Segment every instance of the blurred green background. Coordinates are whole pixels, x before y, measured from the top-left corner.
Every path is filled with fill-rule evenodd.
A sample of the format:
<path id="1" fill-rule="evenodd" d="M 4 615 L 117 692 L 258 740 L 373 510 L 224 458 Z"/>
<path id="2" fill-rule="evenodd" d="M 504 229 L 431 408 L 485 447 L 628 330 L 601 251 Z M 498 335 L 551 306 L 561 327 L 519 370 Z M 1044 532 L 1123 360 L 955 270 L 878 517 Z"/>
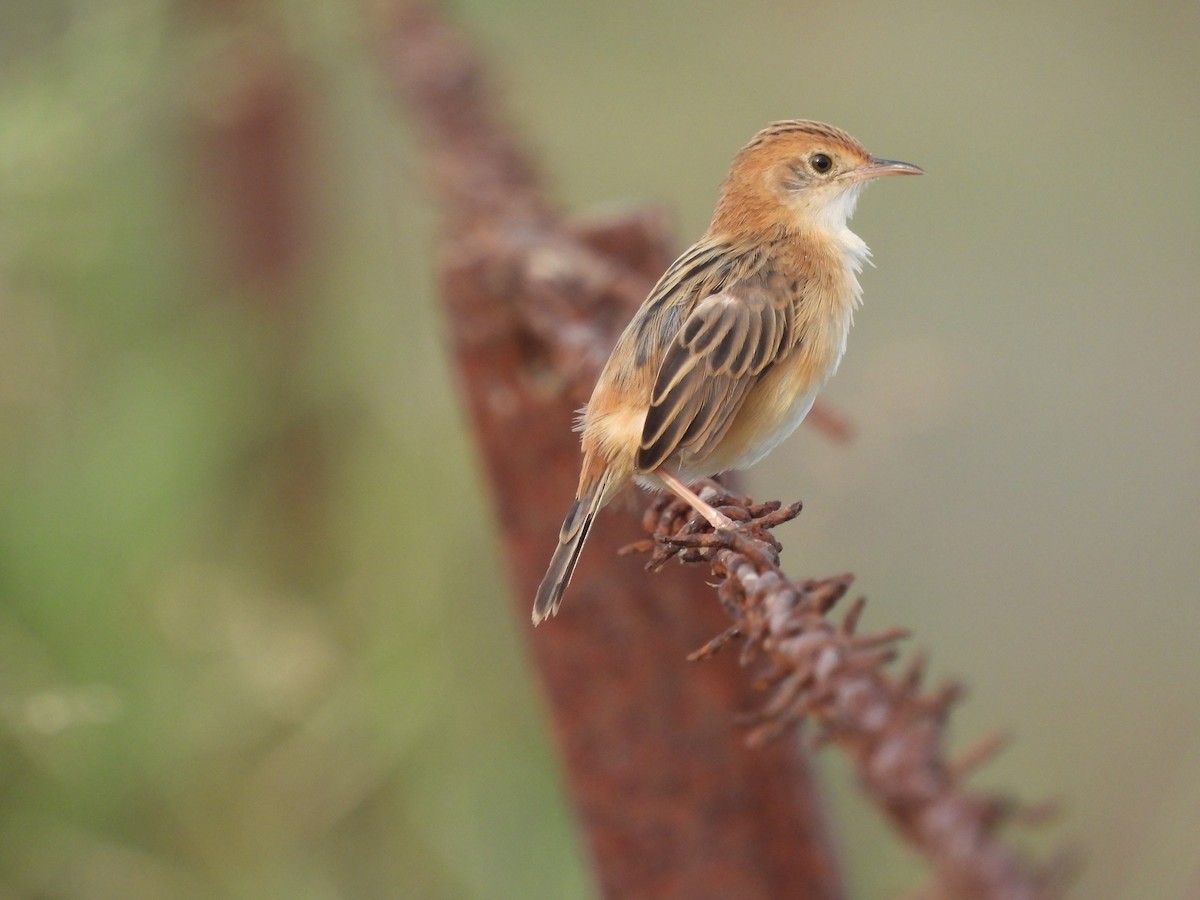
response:
<path id="1" fill-rule="evenodd" d="M 0 4 L 0 898 L 190 898 L 579 897 L 592 895 L 522 654 L 528 631 L 496 575 L 492 528 L 441 348 L 431 272 L 435 215 L 402 112 L 376 55 L 384 4 L 45 0 Z M 782 535 L 794 575 L 856 571 L 872 625 L 910 625 L 939 678 L 961 677 L 972 689 L 953 726 L 957 745 L 1001 726 L 1017 740 L 977 781 L 1064 803 L 1065 816 L 1047 833 L 1021 839 L 1039 851 L 1069 842 L 1084 855 L 1078 897 L 1200 897 L 1200 540 L 1200 100 L 1200 8 L 1194 2 L 1065 4 L 540 2 L 467 0 L 455 12 L 497 62 L 515 114 L 569 209 L 653 200 L 676 211 L 681 245 L 703 228 L 729 157 L 765 121 L 805 115 L 843 125 L 877 153 L 921 163 L 929 177 L 877 185 L 864 198 L 854 227 L 876 251 L 849 354 L 826 395 L 858 428 L 848 447 L 805 429 L 748 477 L 756 495 L 804 499 L 807 512 Z M 889 897 L 918 881 L 921 869 L 858 799 L 851 772 L 828 750 L 821 755 L 854 897 Z"/>

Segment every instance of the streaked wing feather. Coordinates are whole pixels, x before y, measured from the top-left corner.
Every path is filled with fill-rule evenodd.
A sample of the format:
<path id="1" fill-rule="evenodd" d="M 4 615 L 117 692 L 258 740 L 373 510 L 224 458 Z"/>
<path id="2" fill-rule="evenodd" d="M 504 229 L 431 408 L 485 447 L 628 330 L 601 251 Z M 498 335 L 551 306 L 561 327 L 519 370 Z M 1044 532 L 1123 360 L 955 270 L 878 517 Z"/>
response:
<path id="1" fill-rule="evenodd" d="M 771 361 L 777 357 L 785 332 L 785 322 L 783 316 L 763 316 L 758 318 L 762 331 L 755 343 L 751 347 L 751 352 L 746 364 L 747 370 L 751 372 L 761 372 Z"/>
<path id="2" fill-rule="evenodd" d="M 746 324 L 746 330 L 742 337 L 739 345 L 735 350 L 728 364 L 730 371 L 735 372 L 743 372 L 748 371 L 748 364 L 763 336 L 763 316 L 755 315 L 748 315 L 741 318 Z M 765 317 L 773 320 L 773 315 Z"/>
<path id="3" fill-rule="evenodd" d="M 708 356 L 705 362 L 707 368 L 714 374 L 736 371 L 734 364 L 743 351 L 749 330 L 748 319 L 752 318 L 740 309 L 734 315 L 726 314 L 712 317 L 719 327 L 713 327 L 714 339 L 708 348 L 695 350 L 700 354 Z"/>
<path id="4" fill-rule="evenodd" d="M 678 447 L 703 413 L 706 404 L 710 399 L 709 384 L 702 380 L 697 389 L 684 392 L 677 391 L 668 396 L 669 405 L 652 407 L 648 415 L 644 435 L 648 435 L 652 417 L 654 418 L 655 434 L 648 438 L 651 446 L 674 448 Z M 648 440 L 644 436 L 643 444 Z"/>
<path id="5" fill-rule="evenodd" d="M 791 336 L 793 314 L 790 297 L 784 292 L 766 290 L 759 285 L 742 282 L 701 300 L 686 319 L 664 357 L 651 393 L 652 402 L 645 421 L 637 466 L 640 471 L 652 471 L 681 450 L 699 458 L 712 451 L 726 433 L 751 387 L 763 376 Z"/>
<path id="6" fill-rule="evenodd" d="M 724 375 L 708 379 L 704 392 L 704 403 L 676 445 L 676 449 L 701 454 L 709 447 L 715 447 L 728 429 L 747 392 L 754 382 L 753 378 L 740 378 Z"/>
<path id="7" fill-rule="evenodd" d="M 697 389 L 679 397 L 680 405 L 676 414 L 664 416 L 664 423 L 661 431 L 650 447 L 642 450 L 665 452 L 664 459 L 702 431 L 708 419 L 706 412 L 712 406 L 713 394 L 713 379 L 706 379 Z"/>

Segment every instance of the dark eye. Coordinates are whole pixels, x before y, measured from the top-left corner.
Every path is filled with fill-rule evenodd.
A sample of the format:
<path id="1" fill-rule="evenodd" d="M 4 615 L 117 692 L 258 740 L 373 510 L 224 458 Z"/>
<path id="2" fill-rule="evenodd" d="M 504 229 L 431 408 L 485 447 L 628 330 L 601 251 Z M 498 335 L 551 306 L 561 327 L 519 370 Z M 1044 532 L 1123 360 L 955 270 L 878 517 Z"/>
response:
<path id="1" fill-rule="evenodd" d="M 831 157 L 823 153 L 817 153 L 812 156 L 809 162 L 812 169 L 819 174 L 826 174 L 833 168 L 833 162 Z"/>

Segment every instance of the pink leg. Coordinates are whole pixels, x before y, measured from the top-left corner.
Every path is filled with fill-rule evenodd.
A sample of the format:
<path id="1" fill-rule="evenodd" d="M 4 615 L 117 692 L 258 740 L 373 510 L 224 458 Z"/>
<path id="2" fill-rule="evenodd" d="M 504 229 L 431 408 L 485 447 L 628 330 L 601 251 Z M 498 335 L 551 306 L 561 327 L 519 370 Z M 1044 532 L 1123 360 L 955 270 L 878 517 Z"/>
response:
<path id="1" fill-rule="evenodd" d="M 664 469 L 658 469 L 654 473 L 670 491 L 690 505 L 706 519 L 715 530 L 727 530 L 736 528 L 735 523 L 722 513 L 703 500 L 685 484 L 676 477 Z"/>

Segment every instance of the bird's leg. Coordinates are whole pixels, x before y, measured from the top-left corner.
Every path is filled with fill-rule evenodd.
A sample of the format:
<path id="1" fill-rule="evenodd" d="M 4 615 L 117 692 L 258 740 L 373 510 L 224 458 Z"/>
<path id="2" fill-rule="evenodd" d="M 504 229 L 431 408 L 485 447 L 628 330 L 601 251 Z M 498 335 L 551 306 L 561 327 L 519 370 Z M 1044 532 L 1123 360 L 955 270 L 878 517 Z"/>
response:
<path id="1" fill-rule="evenodd" d="M 736 528 L 736 524 L 729 518 L 705 501 L 679 479 L 664 469 L 660 468 L 654 473 L 668 490 L 687 503 L 704 517 L 715 530 L 731 530 Z"/>

